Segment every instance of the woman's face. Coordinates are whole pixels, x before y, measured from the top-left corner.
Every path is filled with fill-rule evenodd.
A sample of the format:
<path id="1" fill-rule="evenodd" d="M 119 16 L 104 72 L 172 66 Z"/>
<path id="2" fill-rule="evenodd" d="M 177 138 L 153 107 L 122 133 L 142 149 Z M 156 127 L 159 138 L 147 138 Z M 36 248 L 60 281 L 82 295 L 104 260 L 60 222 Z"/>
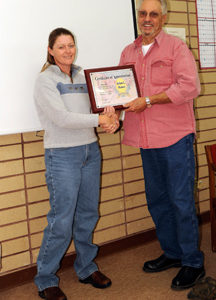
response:
<path id="1" fill-rule="evenodd" d="M 57 65 L 61 68 L 60 69 L 70 68 L 75 58 L 76 52 L 76 47 L 73 38 L 69 35 L 60 35 L 56 40 L 54 44 L 52 50 L 49 46 L 48 49 L 49 53 L 53 56 L 56 64 Z"/>

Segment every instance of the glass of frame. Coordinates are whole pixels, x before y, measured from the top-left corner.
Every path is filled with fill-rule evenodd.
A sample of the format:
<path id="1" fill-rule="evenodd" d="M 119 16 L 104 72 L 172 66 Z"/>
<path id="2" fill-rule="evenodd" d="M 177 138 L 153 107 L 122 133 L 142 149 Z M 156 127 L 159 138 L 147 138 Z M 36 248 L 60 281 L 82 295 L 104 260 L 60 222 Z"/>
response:
<path id="1" fill-rule="evenodd" d="M 132 65 L 128 65 L 124 66 L 118 66 L 102 68 L 88 69 L 84 70 L 87 86 L 91 103 L 92 111 L 96 113 L 103 111 L 106 106 L 113 106 L 117 109 L 122 109 L 124 104 L 133 100 L 140 96 L 140 92 L 134 66 Z"/>

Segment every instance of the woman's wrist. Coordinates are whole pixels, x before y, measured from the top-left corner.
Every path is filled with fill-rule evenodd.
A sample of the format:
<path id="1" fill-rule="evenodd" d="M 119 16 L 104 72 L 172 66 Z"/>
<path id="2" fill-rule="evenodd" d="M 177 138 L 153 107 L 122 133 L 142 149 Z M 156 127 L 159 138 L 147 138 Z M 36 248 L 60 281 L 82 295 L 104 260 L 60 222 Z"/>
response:
<path id="1" fill-rule="evenodd" d="M 100 126 L 104 124 L 105 122 L 106 117 L 107 119 L 106 115 L 100 114 L 99 113 L 98 122 L 99 127 Z"/>

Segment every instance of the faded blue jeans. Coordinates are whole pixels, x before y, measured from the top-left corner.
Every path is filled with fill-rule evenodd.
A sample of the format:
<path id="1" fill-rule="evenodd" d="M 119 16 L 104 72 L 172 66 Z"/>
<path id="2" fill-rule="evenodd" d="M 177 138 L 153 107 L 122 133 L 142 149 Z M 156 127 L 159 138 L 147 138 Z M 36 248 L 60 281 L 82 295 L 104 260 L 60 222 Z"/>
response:
<path id="1" fill-rule="evenodd" d="M 153 149 L 141 149 L 146 190 L 146 196 L 149 210 L 156 226 L 156 232 L 162 249 L 167 257 L 175 259 L 181 259 L 183 266 L 199 267 L 203 266 L 203 253 L 198 249 L 199 243 L 198 222 L 195 209 L 194 192 L 194 183 L 195 167 L 193 147 L 194 134 L 189 134 L 175 144 L 165 148 Z"/>
<path id="2" fill-rule="evenodd" d="M 81 146 L 64 148 L 45 149 L 46 181 L 50 196 L 50 204 L 51 208 L 47 216 L 48 225 L 45 229 L 42 243 L 37 261 L 37 274 L 35 278 L 35 282 L 40 292 L 49 287 L 58 286 L 59 282 L 59 278 L 55 274 L 60 266 L 60 262 L 66 251 L 73 236 L 76 252 L 76 259 L 74 265 L 75 271 L 80 279 L 83 279 L 99 269 L 93 261 L 97 254 L 98 247 L 92 243 L 92 234 L 98 219 L 98 208 L 100 181 L 101 157 L 99 147 L 97 142 L 90 144 Z"/>

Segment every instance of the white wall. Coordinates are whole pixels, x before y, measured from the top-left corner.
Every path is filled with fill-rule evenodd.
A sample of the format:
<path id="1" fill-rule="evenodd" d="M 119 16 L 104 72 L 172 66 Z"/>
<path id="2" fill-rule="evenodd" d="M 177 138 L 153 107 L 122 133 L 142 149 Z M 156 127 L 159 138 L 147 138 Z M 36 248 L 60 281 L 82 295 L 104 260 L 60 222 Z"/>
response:
<path id="1" fill-rule="evenodd" d="M 78 48 L 78 55 L 75 63 L 85 68 L 92 68 L 118 65 L 121 51 L 126 45 L 134 40 L 134 33 L 131 0 L 29 0 L 0 0 L 0 98 L 0 134 L 18 133 L 22 132 L 39 130 L 41 127 L 35 109 L 32 95 L 35 79 L 46 59 L 46 52 L 48 36 L 51 31 L 57 27 L 64 27 L 72 31 L 75 35 Z"/>

